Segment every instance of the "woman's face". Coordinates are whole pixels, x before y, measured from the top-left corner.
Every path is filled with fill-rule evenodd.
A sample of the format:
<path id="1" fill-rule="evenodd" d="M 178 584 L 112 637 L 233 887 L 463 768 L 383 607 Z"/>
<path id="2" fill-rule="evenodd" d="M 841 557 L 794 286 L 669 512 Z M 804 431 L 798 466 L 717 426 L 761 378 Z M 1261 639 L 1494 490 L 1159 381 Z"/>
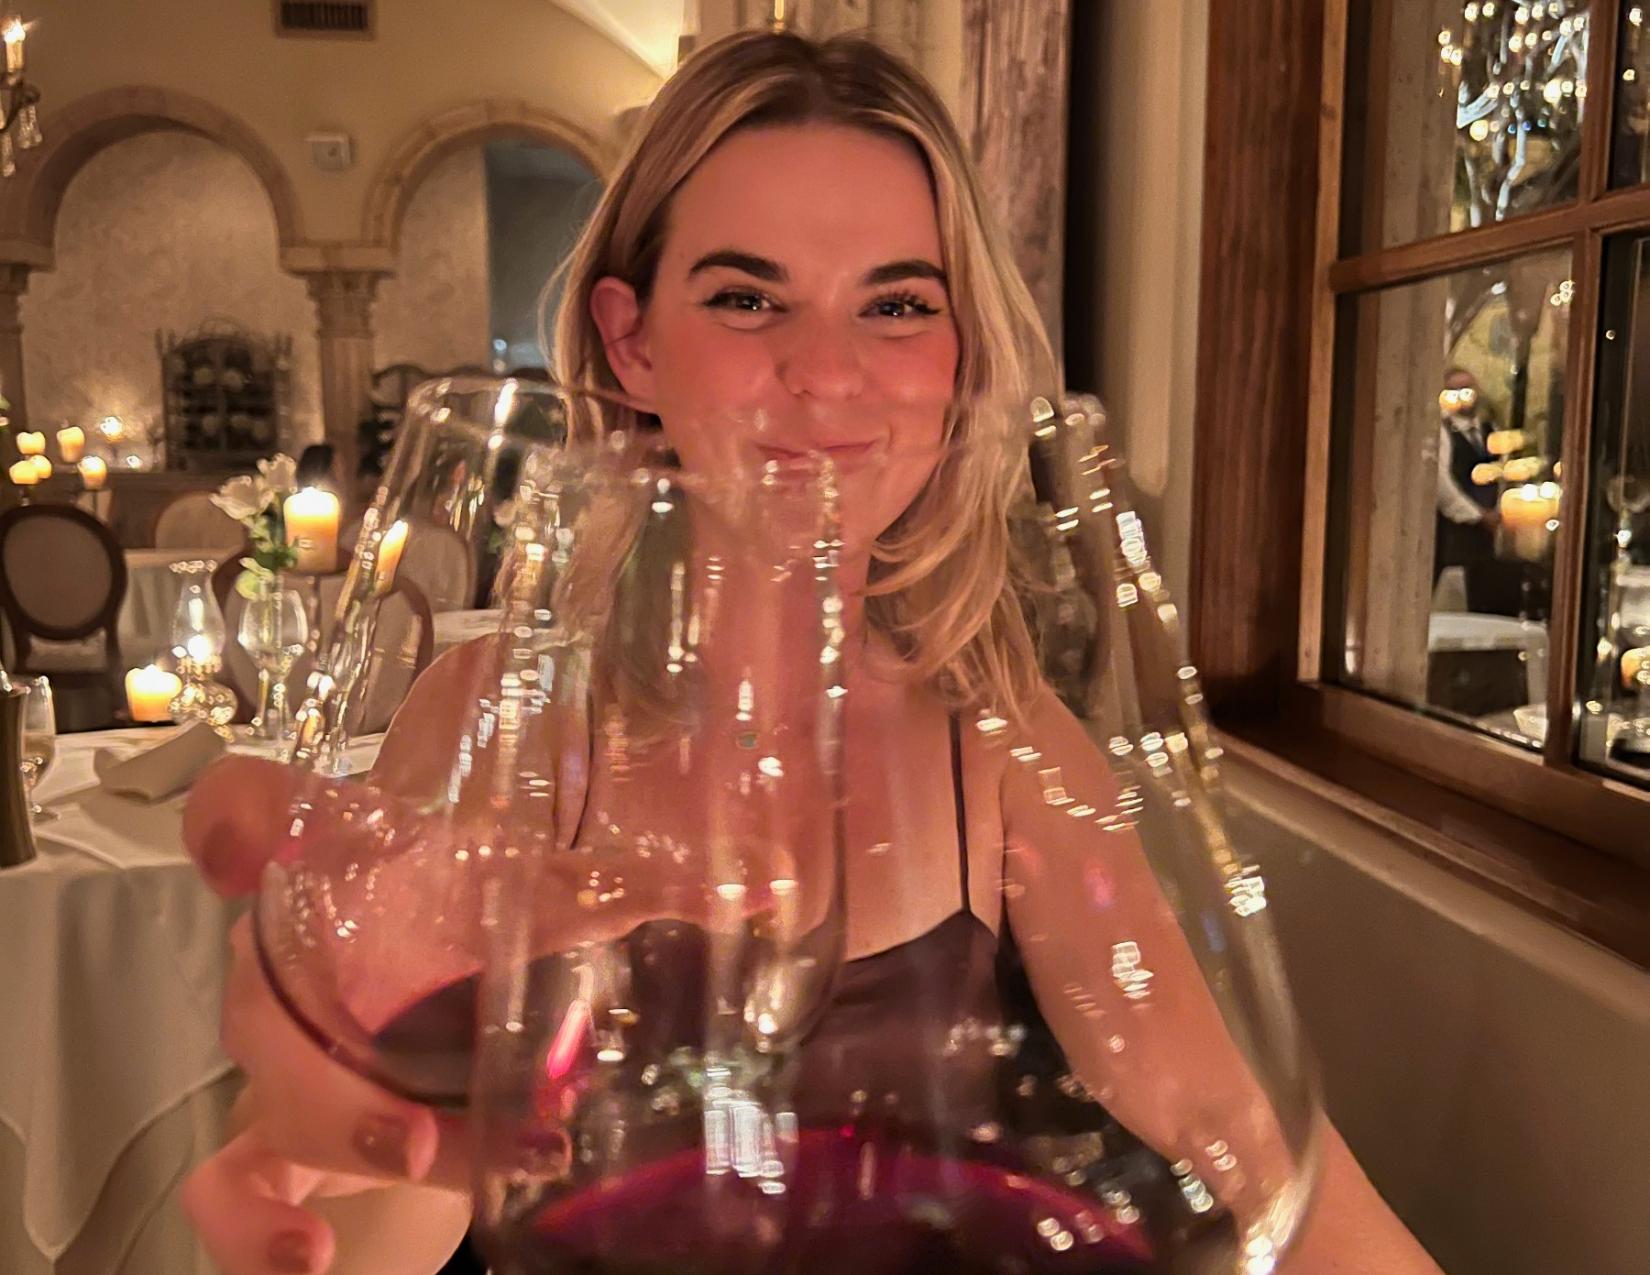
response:
<path id="1" fill-rule="evenodd" d="M 843 527 L 849 547 L 865 547 L 905 510 L 930 472 L 954 390 L 959 341 L 944 274 L 935 203 L 924 165 L 910 145 L 844 126 L 811 124 L 754 129 L 729 136 L 684 182 L 672 201 L 656 279 L 645 306 L 622 280 L 602 279 L 592 294 L 592 309 L 620 383 L 659 416 L 670 443 L 690 471 L 722 472 L 730 462 L 828 452 L 844 472 Z"/>

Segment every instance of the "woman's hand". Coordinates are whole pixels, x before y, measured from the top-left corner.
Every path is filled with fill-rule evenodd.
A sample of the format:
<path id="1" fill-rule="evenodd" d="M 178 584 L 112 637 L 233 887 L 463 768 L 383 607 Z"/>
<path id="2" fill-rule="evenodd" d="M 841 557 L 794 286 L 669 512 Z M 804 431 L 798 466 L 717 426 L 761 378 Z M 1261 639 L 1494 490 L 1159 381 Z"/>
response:
<path id="1" fill-rule="evenodd" d="M 248 1086 L 235 1110 L 233 1139 L 191 1175 L 184 1189 L 184 1206 L 212 1258 L 227 1275 L 312 1275 L 333 1265 L 335 1240 L 332 1228 L 311 1206 L 321 1198 L 355 1194 L 393 1182 L 438 1182 L 462 1189 L 466 1180 L 455 1137 L 446 1138 L 435 1112 L 386 1093 L 329 1058 L 299 1029 L 276 1001 L 252 951 L 249 923 L 243 919 L 233 931 L 234 956 L 223 1009 L 223 1047 L 248 1077 Z M 227 896 L 254 890 L 264 866 L 282 839 L 298 773 L 271 762 L 235 757 L 220 762 L 196 784 L 185 814 L 185 844 L 211 886 Z M 451 1245 L 428 1268 L 434 1270 L 451 1250 Z"/>

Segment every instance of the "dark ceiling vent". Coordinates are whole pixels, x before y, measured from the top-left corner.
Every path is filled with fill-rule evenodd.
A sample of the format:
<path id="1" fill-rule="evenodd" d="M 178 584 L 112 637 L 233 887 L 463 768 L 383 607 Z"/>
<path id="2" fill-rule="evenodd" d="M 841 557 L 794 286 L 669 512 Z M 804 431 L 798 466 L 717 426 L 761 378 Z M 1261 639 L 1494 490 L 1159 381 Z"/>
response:
<path id="1" fill-rule="evenodd" d="M 311 37 L 372 39 L 374 32 L 375 0 L 274 0 L 276 35 Z"/>

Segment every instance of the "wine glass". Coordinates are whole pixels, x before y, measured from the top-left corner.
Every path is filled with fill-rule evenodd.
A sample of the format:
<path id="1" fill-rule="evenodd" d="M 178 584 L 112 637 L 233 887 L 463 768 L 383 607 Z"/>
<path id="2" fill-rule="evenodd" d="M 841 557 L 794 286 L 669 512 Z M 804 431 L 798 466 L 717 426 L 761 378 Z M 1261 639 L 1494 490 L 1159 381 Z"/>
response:
<path id="1" fill-rule="evenodd" d="M 30 803 L 30 815 L 37 822 L 50 822 L 58 817 L 56 812 L 42 807 L 32 799 L 39 782 L 51 769 L 56 757 L 56 733 L 55 710 L 52 687 L 47 677 L 36 676 L 14 680 L 28 692 L 24 707 L 22 772 Z"/>
<path id="2" fill-rule="evenodd" d="M 260 587 L 245 602 L 238 622 L 237 639 L 258 669 L 260 711 L 252 726 L 253 734 L 262 739 L 284 740 L 291 732 L 292 720 L 288 705 L 287 679 L 299 657 L 307 650 L 310 629 L 302 595 L 295 588 L 277 582 Z"/>
<path id="3" fill-rule="evenodd" d="M 989 506 L 1019 502 L 1013 527 L 1028 652 L 1041 656 L 1041 676 L 1009 703 L 949 700 L 950 745 L 907 739 L 879 754 L 869 736 L 900 723 L 877 715 L 873 673 L 846 688 L 849 807 L 889 809 L 896 844 L 846 841 L 844 873 L 855 907 L 904 917 L 886 945 L 846 953 L 823 1006 L 812 1001 L 755 1081 L 732 1025 L 751 1019 L 749 981 L 719 990 L 715 942 L 638 930 L 618 945 L 591 939 L 547 962 L 553 897 L 515 876 L 492 897 L 471 1102 L 477 1237 L 495 1275 L 678 1273 L 715 1275 L 1132 1272 L 1269 1275 L 1289 1246 L 1313 1191 L 1321 1130 L 1310 1073 L 1268 923 L 1264 885 L 1225 835 L 1212 745 L 1172 608 L 1102 438 L 1096 404 L 1036 405 L 1029 486 L 1022 486 L 1027 438 L 956 440 L 923 460 L 924 494 L 956 489 Z M 945 621 L 944 591 L 887 592 L 900 560 L 891 550 L 885 574 L 870 577 L 873 623 L 891 647 Z M 930 576 L 969 580 L 1004 547 L 983 517 L 976 536 L 942 523 Z M 715 784 L 683 793 L 658 785 L 677 818 L 725 818 Z M 559 893 L 589 889 L 593 908 L 637 862 L 621 855 L 611 873 L 570 872 Z M 844 529 L 882 480 L 836 475 Z M 1000 594 L 983 593 L 1005 660 L 1020 648 Z M 654 845 L 632 817 L 608 820 L 614 847 Z M 954 910 L 936 923 L 930 900 L 951 890 Z M 421 1007 L 405 1039 L 427 1032 L 434 1017 Z M 913 458 L 882 456 L 880 473 L 895 474 Z M 753 625 L 784 608 L 742 608 Z M 922 822 L 936 792 L 949 808 Z"/>
<path id="4" fill-rule="evenodd" d="M 300 713 L 293 762 L 306 772 L 255 908 L 256 947 L 270 983 L 297 1023 L 337 1058 L 391 1090 L 437 1106 L 466 1107 L 475 1060 L 481 975 L 498 962 L 489 995 L 520 995 L 522 1040 L 557 1015 L 589 1016 L 603 1055 L 645 1054 L 703 1079 L 713 1061 L 725 1089 L 766 1102 L 783 1058 L 821 1004 L 838 960 L 842 912 L 835 683 L 842 629 L 834 588 L 831 484 L 813 461 L 721 468 L 707 478 L 682 473 L 671 454 L 646 434 L 580 435 L 568 394 L 547 387 L 467 378 L 431 383 L 416 392 L 345 583 L 339 623 Z M 384 604 L 409 570 L 475 565 L 459 596 L 486 600 L 494 631 L 445 652 L 417 681 L 369 775 L 340 778 L 336 745 L 385 667 Z M 666 952 L 708 971 L 691 1003 L 658 986 Z M 572 1067 L 588 1045 L 569 1022 L 562 1047 Z M 521 1057 L 512 1050 L 491 1072 L 499 1093 Z M 496 1125 L 495 1147 L 517 1147 Z"/>

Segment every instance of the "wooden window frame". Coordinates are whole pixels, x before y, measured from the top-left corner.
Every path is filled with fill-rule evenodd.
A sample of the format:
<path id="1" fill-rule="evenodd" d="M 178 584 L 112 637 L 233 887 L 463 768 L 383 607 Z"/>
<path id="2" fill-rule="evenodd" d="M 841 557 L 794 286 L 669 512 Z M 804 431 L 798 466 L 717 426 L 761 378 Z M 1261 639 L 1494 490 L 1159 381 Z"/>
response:
<path id="1" fill-rule="evenodd" d="M 1573 712 L 1553 713 L 1540 755 L 1323 680 L 1332 531 L 1332 428 L 1345 378 L 1337 379 L 1339 313 L 1345 298 L 1547 248 L 1570 248 L 1576 292 L 1572 306 L 1561 455 L 1565 476 L 1550 622 L 1548 704 L 1575 701 L 1602 253 L 1607 235 L 1650 226 L 1650 186 L 1608 189 L 1620 5 L 1594 0 L 1577 200 L 1508 221 L 1384 249 L 1341 256 L 1349 7 L 1369 0 L 1212 0 L 1189 607 L 1191 646 L 1217 725 L 1228 734 L 1317 776 L 1364 813 L 1376 808 L 1425 854 L 1650 969 L 1650 794 L 1573 763 Z"/>

